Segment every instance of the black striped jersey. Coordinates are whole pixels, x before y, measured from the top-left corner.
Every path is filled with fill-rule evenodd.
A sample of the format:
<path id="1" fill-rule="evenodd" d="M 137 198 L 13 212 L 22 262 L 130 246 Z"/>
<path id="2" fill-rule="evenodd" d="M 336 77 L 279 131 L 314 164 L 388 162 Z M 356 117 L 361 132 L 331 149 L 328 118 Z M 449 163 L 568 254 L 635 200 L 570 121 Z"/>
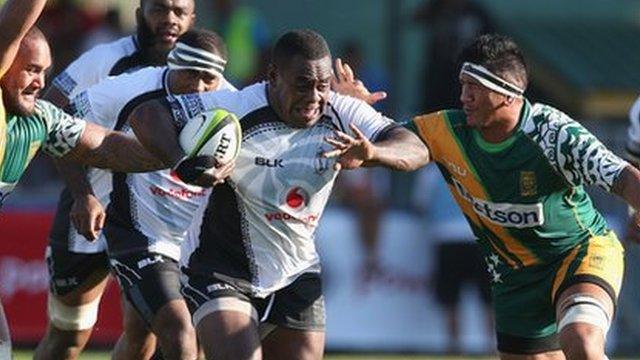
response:
<path id="1" fill-rule="evenodd" d="M 109 239 L 109 253 L 120 254 L 143 250 L 159 253 L 178 260 L 180 256 L 180 245 L 197 209 L 205 204 L 209 194 L 208 190 L 196 186 L 188 185 L 173 177 L 167 169 L 154 172 L 129 174 L 114 173 L 113 178 L 91 176 L 91 183 L 98 198 L 106 203 L 108 198 L 107 227 L 111 224 L 142 234 L 145 241 L 137 241 L 129 239 Z M 169 69 L 165 67 L 148 67 L 132 73 L 108 78 L 80 93 L 71 103 L 71 108 L 77 115 L 104 127 L 131 132 L 127 123 L 130 113 L 142 102 L 156 98 L 163 98 L 171 94 L 168 82 Z M 219 88 L 230 90 L 236 89 L 223 79 Z M 100 174 L 105 172 L 98 170 Z"/>
<path id="2" fill-rule="evenodd" d="M 323 139 L 333 136 L 335 129 L 351 134 L 349 123 L 358 126 L 367 137 L 374 140 L 396 124 L 362 101 L 332 93 L 322 116 L 316 124 L 308 128 L 293 128 L 278 117 L 267 101 L 267 83 L 257 83 L 235 93 L 227 91 L 180 96 L 168 99 L 175 119 L 179 126 L 203 111 L 221 108 L 238 115 L 242 129 L 242 143 L 234 172 L 227 183 L 215 187 L 203 216 L 189 234 L 200 242 L 188 262 L 189 270 L 229 281 L 256 296 L 263 297 L 289 284 L 304 272 L 321 271 L 314 241 L 314 234 L 332 189 L 337 173 L 333 167 L 335 160 L 322 157 L 322 153 L 333 148 Z"/>

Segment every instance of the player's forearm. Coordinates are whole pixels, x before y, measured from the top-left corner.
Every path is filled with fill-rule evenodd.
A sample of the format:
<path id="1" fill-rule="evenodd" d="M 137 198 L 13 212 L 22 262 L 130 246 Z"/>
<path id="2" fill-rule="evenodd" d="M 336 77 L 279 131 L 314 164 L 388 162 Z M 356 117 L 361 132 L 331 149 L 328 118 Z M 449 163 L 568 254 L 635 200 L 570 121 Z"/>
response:
<path id="1" fill-rule="evenodd" d="M 167 168 L 164 163 L 152 154 L 134 138 L 128 136 L 120 132 L 111 132 L 104 140 L 98 148 L 88 153 L 86 157 L 80 161 L 84 163 L 95 167 L 109 169 L 115 172 L 133 173 L 138 172 L 148 172 Z"/>
<path id="2" fill-rule="evenodd" d="M 372 160 L 365 162 L 364 166 L 383 166 L 402 171 L 413 171 L 425 165 L 429 162 L 429 152 L 427 147 L 415 134 L 408 130 L 399 127 L 390 131 L 384 140 L 374 143 L 374 152 Z"/>
<path id="3" fill-rule="evenodd" d="M 93 189 L 87 177 L 87 172 L 84 166 L 74 162 L 66 161 L 62 159 L 54 159 L 55 165 L 64 180 L 66 185 L 72 196 L 76 200 L 89 195 L 94 195 Z"/>
<path id="4" fill-rule="evenodd" d="M 632 207 L 636 210 L 640 210 L 640 171 L 631 165 L 628 165 L 622 172 L 615 181 L 613 185 L 612 192 L 620 196 Z"/>
<path id="5" fill-rule="evenodd" d="M 177 130 L 173 122 L 173 117 L 159 101 L 153 100 L 139 106 L 133 112 L 128 120 L 137 138 L 144 147 L 164 163 L 165 167 L 172 168 L 186 155 L 179 144 Z"/>
<path id="6" fill-rule="evenodd" d="M 46 0 L 7 0 L 0 11 L 0 50 L 0 74 L 3 74 L 10 66 L 14 59 L 22 39 L 29 29 L 34 25 L 46 4 Z"/>

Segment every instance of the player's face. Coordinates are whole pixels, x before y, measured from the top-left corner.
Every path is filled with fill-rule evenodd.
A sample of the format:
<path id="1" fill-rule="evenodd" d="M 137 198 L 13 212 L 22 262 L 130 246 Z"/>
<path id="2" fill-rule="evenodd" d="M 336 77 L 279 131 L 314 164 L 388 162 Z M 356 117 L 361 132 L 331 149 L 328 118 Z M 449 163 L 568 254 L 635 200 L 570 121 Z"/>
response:
<path id="1" fill-rule="evenodd" d="M 186 32 L 193 24 L 195 20 L 195 6 L 193 0 L 148 0 L 143 2 L 142 8 L 138 10 L 138 20 L 139 34 L 145 38 L 144 42 L 158 51 L 163 52 L 168 52 L 173 48 L 178 37 Z"/>
<path id="2" fill-rule="evenodd" d="M 297 55 L 285 65 L 283 69 L 273 68 L 269 77 L 270 91 L 274 91 L 274 97 L 283 118 L 290 126 L 303 128 L 312 126 L 320 119 L 329 96 L 330 90 L 330 81 L 332 74 L 331 59 L 328 54 L 325 58 L 314 60 L 307 60 Z"/>
<path id="3" fill-rule="evenodd" d="M 177 94 L 199 93 L 202 92 L 218 90 L 221 82 L 221 77 L 203 71 L 187 70 L 175 70 L 176 76 L 170 80 L 175 81 L 171 86 L 172 93 Z"/>
<path id="4" fill-rule="evenodd" d="M 45 75 L 52 62 L 51 58 L 50 49 L 46 41 L 41 39 L 28 39 L 23 41 L 16 57 L 12 65 L 0 81 L 4 103 L 9 113 L 20 115 L 30 115 L 34 113 L 35 109 L 35 101 L 40 91 L 45 85 Z"/>
<path id="5" fill-rule="evenodd" d="M 491 126 L 496 120 L 496 111 L 501 108 L 505 100 L 505 96 L 489 89 L 482 85 L 475 79 L 465 74 L 460 75 L 461 91 L 460 99 L 464 113 L 466 114 L 468 126 L 476 128 L 485 128 Z"/>

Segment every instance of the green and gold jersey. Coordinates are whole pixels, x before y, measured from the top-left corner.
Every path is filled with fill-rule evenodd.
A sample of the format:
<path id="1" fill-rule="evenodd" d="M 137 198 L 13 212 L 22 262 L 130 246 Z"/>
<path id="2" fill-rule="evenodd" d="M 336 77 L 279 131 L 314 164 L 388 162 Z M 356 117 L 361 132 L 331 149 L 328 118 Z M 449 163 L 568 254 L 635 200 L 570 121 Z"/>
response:
<path id="1" fill-rule="evenodd" d="M 14 188 L 27 166 L 38 150 L 42 148 L 46 153 L 56 157 L 61 157 L 71 150 L 77 143 L 85 127 L 86 123 L 65 113 L 55 106 L 45 101 L 37 100 L 36 105 L 36 112 L 30 116 L 19 116 L 7 114 L 0 119 L 0 208 L 4 199 Z"/>
<path id="2" fill-rule="evenodd" d="M 416 117 L 405 126 L 417 133 L 428 146 L 432 160 L 436 162 L 456 200 L 481 244 L 504 260 L 513 269 L 551 262 L 589 237 L 603 234 L 608 230 L 605 221 L 595 208 L 582 185 L 598 185 L 609 191 L 617 177 L 627 164 L 611 152 L 582 126 L 563 113 L 549 106 L 540 104 L 531 105 L 525 101 L 517 131 L 509 139 L 497 144 L 485 142 L 477 131 L 466 125 L 466 116 L 461 110 L 449 110 Z"/>

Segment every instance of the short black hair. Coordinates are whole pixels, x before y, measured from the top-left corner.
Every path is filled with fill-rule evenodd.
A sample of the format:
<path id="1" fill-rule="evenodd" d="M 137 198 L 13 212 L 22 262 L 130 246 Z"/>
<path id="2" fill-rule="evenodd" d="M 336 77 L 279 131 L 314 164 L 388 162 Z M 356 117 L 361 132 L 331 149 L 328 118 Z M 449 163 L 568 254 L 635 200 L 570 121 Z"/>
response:
<path id="1" fill-rule="evenodd" d="M 519 47 L 514 40 L 507 36 L 498 34 L 485 34 L 477 37 L 461 51 L 459 58 L 460 65 L 465 62 L 471 62 L 483 66 L 497 75 L 503 77 L 507 80 L 511 79 L 524 89 L 526 89 L 528 82 L 528 76 L 526 63 L 523 55 Z"/>
<path id="2" fill-rule="evenodd" d="M 222 37 L 215 32 L 203 29 L 191 29 L 179 37 L 177 41 L 183 43 L 192 47 L 202 49 L 217 55 L 224 59 L 225 61 L 228 60 L 228 51 L 225 43 Z"/>
<path id="3" fill-rule="evenodd" d="M 281 36 L 277 41 L 272 50 L 272 62 L 277 66 L 284 66 L 288 61 L 296 56 L 301 56 L 307 60 L 318 60 L 331 55 L 327 41 L 318 33 L 309 29 L 299 29 L 290 31 Z"/>

